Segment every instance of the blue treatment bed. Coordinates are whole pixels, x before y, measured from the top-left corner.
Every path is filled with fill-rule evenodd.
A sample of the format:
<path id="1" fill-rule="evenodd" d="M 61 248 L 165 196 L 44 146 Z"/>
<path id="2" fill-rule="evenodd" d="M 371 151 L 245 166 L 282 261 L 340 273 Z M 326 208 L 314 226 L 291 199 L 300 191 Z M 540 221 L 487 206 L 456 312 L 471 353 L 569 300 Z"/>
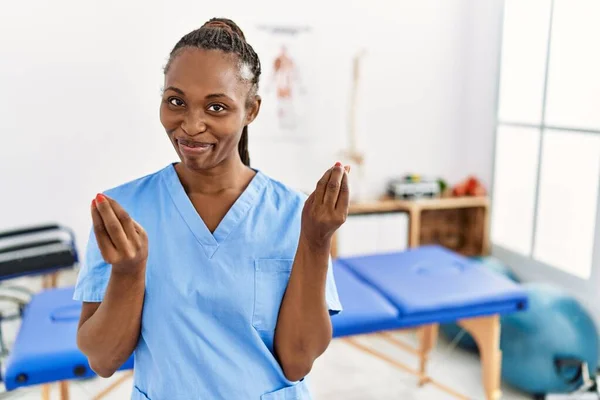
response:
<path id="1" fill-rule="evenodd" d="M 507 279 L 479 266 L 471 260 L 438 246 L 425 246 L 420 248 L 403 252 L 340 259 L 336 260 L 335 272 L 336 282 L 341 280 L 340 296 L 343 304 L 348 311 L 343 313 L 334 321 L 336 325 L 352 326 L 355 330 L 348 330 L 349 335 L 361 333 L 360 318 L 355 318 L 353 314 L 366 309 L 372 318 L 385 311 L 392 317 L 391 309 L 397 316 L 396 327 L 410 327 L 433 323 L 443 323 L 465 318 L 514 312 L 525 308 L 527 300 L 525 293 L 520 286 Z M 346 333 L 342 328 L 340 334 Z M 360 290 L 362 295 L 356 296 Z"/>
<path id="2" fill-rule="evenodd" d="M 426 364 L 429 352 L 435 344 L 440 323 L 455 321 L 473 336 L 478 344 L 482 365 L 484 393 L 488 400 L 500 398 L 501 353 L 499 347 L 501 315 L 522 310 L 527 307 L 527 298 L 524 290 L 514 282 L 479 266 L 469 259 L 438 246 L 425 246 L 401 252 L 337 259 L 334 264 L 334 272 L 344 311 L 332 318 L 335 337 L 342 337 L 350 344 L 417 375 L 421 384 L 430 382 L 447 392 L 459 398 L 467 398 L 448 387 L 436 382 L 426 374 Z M 399 345 L 398 340 L 386 333 L 390 331 L 420 327 L 420 344 L 418 349 L 411 349 L 419 356 L 420 366 L 416 371 L 362 345 L 349 337 L 373 332 Z"/>
<path id="3" fill-rule="evenodd" d="M 478 342 L 483 372 L 483 382 L 487 399 L 499 399 L 500 369 L 501 362 L 499 346 L 500 327 L 499 315 L 524 309 L 527 305 L 525 294 L 517 284 L 480 267 L 463 257 L 436 246 L 427 246 L 403 252 L 339 259 L 333 262 L 334 273 L 344 311 L 332 318 L 334 336 L 418 376 L 420 384 L 430 383 L 455 396 L 464 398 L 460 394 L 428 377 L 425 370 L 428 353 L 435 344 L 439 323 L 455 321 L 470 333 Z M 80 304 L 71 299 L 73 288 L 46 290 L 35 296 L 25 311 L 21 328 L 11 354 L 7 361 L 4 379 L 7 390 L 13 390 L 19 387 L 56 382 L 66 385 L 67 380 L 94 376 L 85 358 L 76 347 L 76 333 Z M 413 350 L 420 358 L 419 370 L 413 370 L 361 344 L 352 337 L 359 335 L 375 334 L 399 344 L 389 331 L 418 327 L 420 335 L 420 347 Z M 120 369 L 130 369 L 134 366 L 132 357 Z M 68 398 L 68 388 L 61 386 L 64 400 Z"/>
<path id="4" fill-rule="evenodd" d="M 73 288 L 62 288 L 44 291 L 34 297 L 24 312 L 22 323 L 15 345 L 11 351 L 4 376 L 5 385 L 8 391 L 21 386 L 35 385 L 63 380 L 79 378 L 94 377 L 95 373 L 90 368 L 86 357 L 77 349 L 76 338 L 78 322 L 81 309 L 81 304 L 72 300 Z M 130 369 L 134 366 L 132 356 L 121 369 Z"/>

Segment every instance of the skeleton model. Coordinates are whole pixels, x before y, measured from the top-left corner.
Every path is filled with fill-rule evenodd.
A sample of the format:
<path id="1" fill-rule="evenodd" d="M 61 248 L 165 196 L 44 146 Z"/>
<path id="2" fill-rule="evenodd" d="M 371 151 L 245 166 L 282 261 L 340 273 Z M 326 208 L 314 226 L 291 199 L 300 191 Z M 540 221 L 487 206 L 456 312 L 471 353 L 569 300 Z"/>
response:
<path id="1" fill-rule="evenodd" d="M 360 201 L 364 196 L 364 155 L 357 149 L 356 118 L 356 109 L 358 94 L 358 89 L 360 74 L 360 63 L 365 54 L 365 50 L 361 50 L 353 59 L 353 65 L 352 84 L 350 96 L 350 106 L 348 118 L 349 118 L 348 125 L 349 127 L 348 148 L 342 151 L 342 157 L 347 160 L 346 164 L 352 165 L 353 172 L 350 176 L 350 183 L 352 187 L 351 194 L 353 201 Z"/>

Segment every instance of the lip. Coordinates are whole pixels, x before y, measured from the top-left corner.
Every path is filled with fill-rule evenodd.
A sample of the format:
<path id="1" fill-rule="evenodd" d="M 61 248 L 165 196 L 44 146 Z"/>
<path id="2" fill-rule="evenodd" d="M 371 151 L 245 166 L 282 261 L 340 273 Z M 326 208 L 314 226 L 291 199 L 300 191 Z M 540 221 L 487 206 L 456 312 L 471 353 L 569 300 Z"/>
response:
<path id="1" fill-rule="evenodd" d="M 207 152 L 213 149 L 215 144 L 213 143 L 201 142 L 186 140 L 181 140 L 177 139 L 177 144 L 179 148 L 183 153 L 190 154 L 202 154 Z"/>

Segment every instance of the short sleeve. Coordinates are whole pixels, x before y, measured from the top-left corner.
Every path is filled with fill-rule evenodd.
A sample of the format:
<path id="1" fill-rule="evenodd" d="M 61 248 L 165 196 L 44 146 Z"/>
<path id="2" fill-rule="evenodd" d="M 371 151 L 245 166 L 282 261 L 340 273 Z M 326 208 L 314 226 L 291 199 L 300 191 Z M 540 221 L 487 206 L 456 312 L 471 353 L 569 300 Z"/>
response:
<path id="1" fill-rule="evenodd" d="M 336 315 L 341 312 L 343 308 L 341 302 L 340 302 L 336 284 L 333 271 L 332 259 L 329 257 L 327 276 L 326 283 L 326 300 L 329 311 L 330 316 Z"/>
<path id="2" fill-rule="evenodd" d="M 103 300 L 110 276 L 111 270 L 111 266 L 104 261 L 100 252 L 93 229 L 92 229 L 89 236 L 84 261 L 79 272 L 74 292 L 73 299 L 78 301 L 89 302 L 100 302 Z"/>

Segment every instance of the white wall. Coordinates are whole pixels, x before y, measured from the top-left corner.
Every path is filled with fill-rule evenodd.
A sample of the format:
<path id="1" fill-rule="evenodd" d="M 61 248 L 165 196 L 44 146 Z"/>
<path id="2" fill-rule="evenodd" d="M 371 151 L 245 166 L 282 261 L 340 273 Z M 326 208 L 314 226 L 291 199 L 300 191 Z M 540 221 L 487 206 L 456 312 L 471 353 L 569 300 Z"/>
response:
<path id="1" fill-rule="evenodd" d="M 306 142 L 283 142 L 259 137 L 260 118 L 250 132 L 252 165 L 303 190 L 311 190 L 322 171 L 336 161 L 346 142 L 348 98 L 352 55 L 362 47 L 367 47 L 357 117 L 361 148 L 366 152 L 367 195 L 378 198 L 389 178 L 409 172 L 442 176 L 451 183 L 474 172 L 488 182 L 491 174 L 493 127 L 500 1 L 436 0 L 419 1 L 355 0 L 347 2 L 306 1 L 287 4 L 275 0 L 215 2 L 183 1 L 91 1 L 59 0 L 49 1 L 12 2 L 0 13 L 0 127 L 0 229 L 55 220 L 74 228 L 82 251 L 90 224 L 88 208 L 92 197 L 99 191 L 163 167 L 176 157 L 157 118 L 163 66 L 171 48 L 181 36 L 213 16 L 233 17 L 247 34 L 248 41 L 260 49 L 261 44 L 254 42 L 256 24 L 278 22 L 312 26 L 318 39 L 315 43 L 312 75 L 314 79 Z"/>
<path id="2" fill-rule="evenodd" d="M 465 41 L 469 50 L 466 53 L 466 68 L 465 91 L 463 107 L 463 135 L 461 143 L 465 157 L 464 171 L 471 171 L 479 176 L 487 188 L 491 190 L 494 156 L 494 134 L 496 125 L 498 80 L 502 26 L 503 1 L 498 0 L 488 1 L 473 1 L 469 3 Z"/>

